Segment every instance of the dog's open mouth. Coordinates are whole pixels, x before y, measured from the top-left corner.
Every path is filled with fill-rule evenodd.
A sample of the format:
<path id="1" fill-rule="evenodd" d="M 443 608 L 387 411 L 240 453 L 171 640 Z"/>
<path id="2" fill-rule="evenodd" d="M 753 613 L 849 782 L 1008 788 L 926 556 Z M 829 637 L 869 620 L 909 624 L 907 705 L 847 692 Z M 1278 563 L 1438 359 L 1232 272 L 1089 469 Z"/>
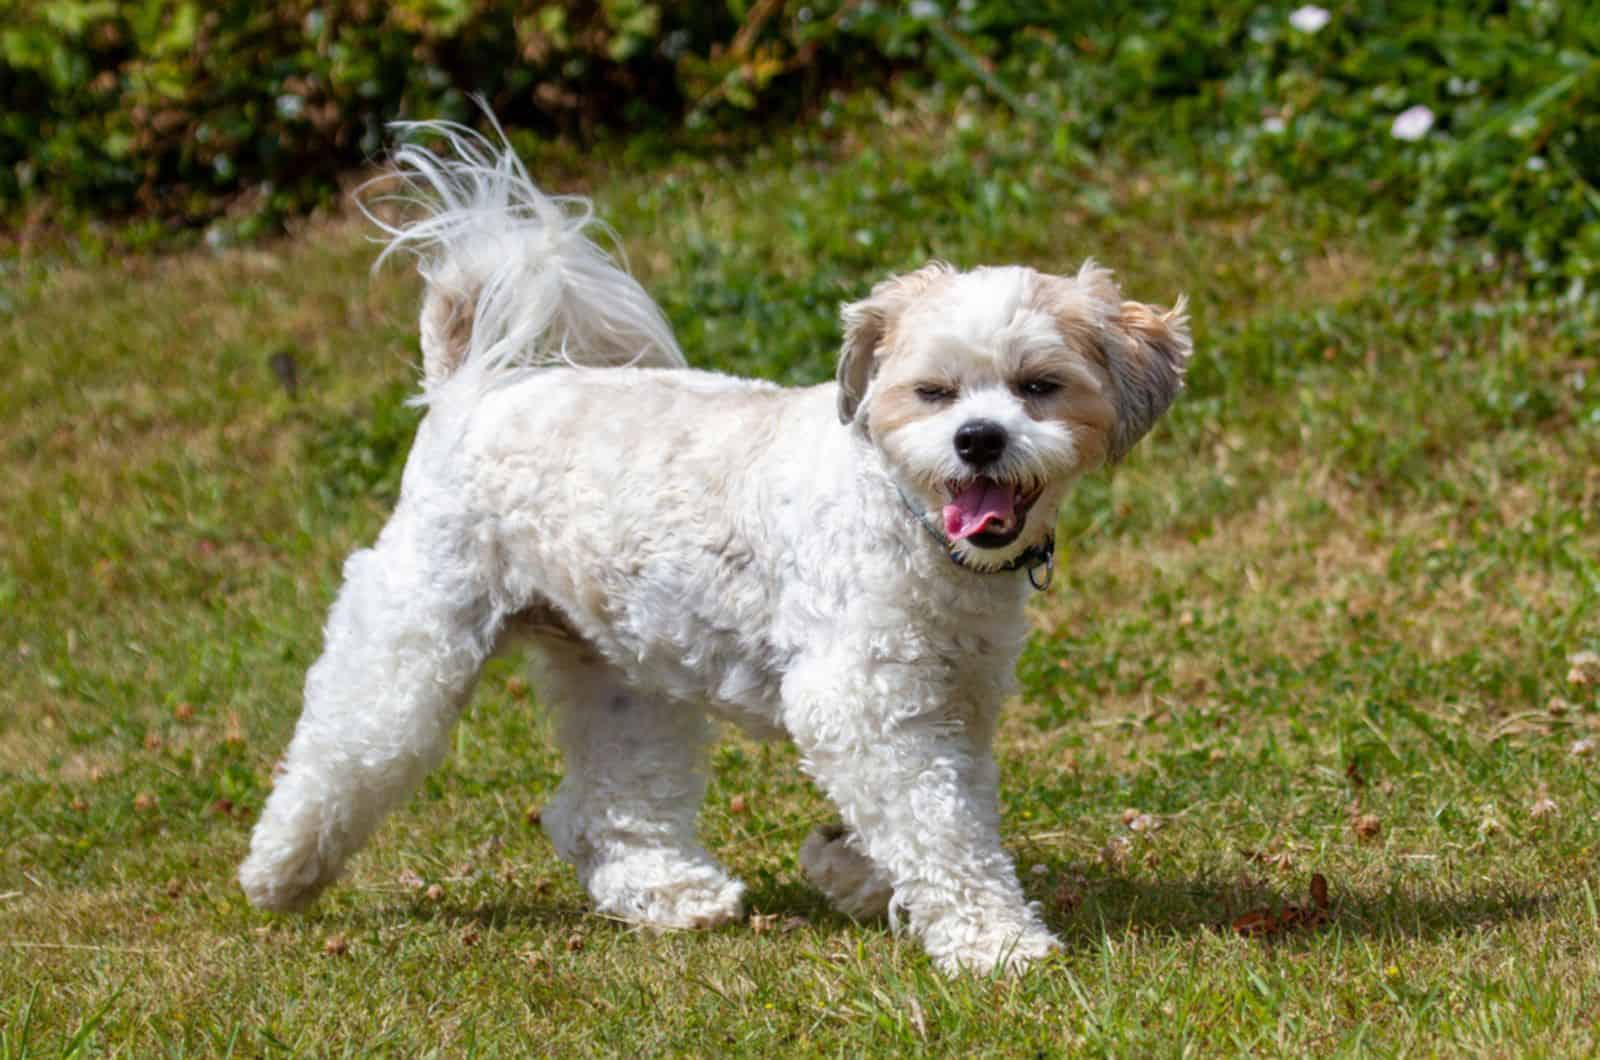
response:
<path id="1" fill-rule="evenodd" d="M 1014 541 L 1024 526 L 1028 512 L 1042 491 L 1042 485 L 1024 493 L 1025 487 L 984 477 L 965 482 L 953 481 L 946 484 L 951 498 L 942 511 L 945 533 L 951 542 L 967 540 L 978 547 L 989 549 L 1002 547 Z"/>

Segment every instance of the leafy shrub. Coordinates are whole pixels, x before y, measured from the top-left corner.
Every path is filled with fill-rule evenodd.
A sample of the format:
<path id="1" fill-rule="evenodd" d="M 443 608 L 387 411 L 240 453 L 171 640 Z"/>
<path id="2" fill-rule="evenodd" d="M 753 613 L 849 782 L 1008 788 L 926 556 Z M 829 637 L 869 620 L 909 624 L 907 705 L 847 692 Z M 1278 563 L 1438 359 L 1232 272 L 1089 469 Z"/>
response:
<path id="1" fill-rule="evenodd" d="M 1485 236 L 1493 249 L 1523 258 L 1532 274 L 1580 293 L 1600 263 L 1600 19 L 1594 3 L 1399 0 L 1313 15 L 1232 0 L 1186 0 L 1155 6 L 990 0 L 918 1 L 903 7 L 866 0 L 729 0 L 722 4 L 657 3 L 646 0 L 293 0 L 271 5 L 191 0 L 0 0 L 0 197 L 204 222 L 234 202 L 251 223 L 311 207 L 331 194 L 337 175 L 379 151 L 385 122 L 397 116 L 472 119 L 469 94 L 482 93 L 508 125 L 587 139 L 604 129 L 716 138 L 811 105 L 839 83 L 879 83 L 900 71 L 919 81 L 934 100 L 980 92 L 1055 132 L 1060 145 L 1207 158 L 1405 219 L 1429 245 Z M 1418 107 L 1432 125 L 1413 140 L 1396 136 L 1396 117 Z"/>
<path id="2" fill-rule="evenodd" d="M 755 37 L 767 17 L 741 22 L 732 10 L 715 5 L 676 5 L 671 15 L 644 0 L 517 0 L 503 4 L 470 0 L 293 0 L 272 4 L 186 0 L 0 0 L 0 94 L 9 104 L 0 116 L 0 200 L 47 198 L 110 213 L 136 211 L 182 221 L 205 221 L 243 194 L 254 211 L 269 215 L 306 209 L 328 197 L 339 175 L 381 149 L 385 123 L 397 117 L 472 119 L 471 94 L 483 94 L 507 124 L 580 137 L 602 126 L 671 127 L 694 109 L 755 107 L 758 92 L 797 61 L 819 63 L 806 18 L 795 17 L 783 48 Z"/>
<path id="3" fill-rule="evenodd" d="M 1227 0 L 1184 0 L 1148 10 L 1110 5 L 1097 12 L 1069 0 L 1036 5 L 960 0 L 951 19 L 925 23 L 927 65 L 939 81 L 975 80 L 1029 114 L 1070 128 L 1073 139 L 1130 153 L 1199 155 L 1319 191 L 1360 209 L 1385 209 L 1407 218 L 1427 245 L 1478 236 L 1524 259 L 1531 272 L 1581 291 L 1600 266 L 1600 12 L 1594 3 L 1400 2 L 1291 10 Z M 1412 109 L 1428 129 L 1409 141 L 1398 116 Z"/>

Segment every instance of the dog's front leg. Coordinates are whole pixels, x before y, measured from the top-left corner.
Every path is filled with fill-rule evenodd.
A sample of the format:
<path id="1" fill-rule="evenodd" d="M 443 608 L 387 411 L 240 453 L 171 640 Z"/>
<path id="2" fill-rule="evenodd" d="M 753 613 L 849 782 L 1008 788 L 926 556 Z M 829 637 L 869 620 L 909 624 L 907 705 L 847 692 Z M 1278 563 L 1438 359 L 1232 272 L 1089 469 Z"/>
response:
<path id="1" fill-rule="evenodd" d="M 1000 843 L 995 772 L 988 746 L 991 726 L 966 720 L 942 700 L 944 690 L 928 680 L 924 667 L 875 663 L 852 665 L 835 660 L 793 670 L 783 687 L 786 722 L 804 756 L 806 768 L 835 803 L 866 854 L 892 883 L 891 921 L 901 912 L 938 966 L 945 972 L 1019 970 L 1058 945 L 1023 894 L 1012 861 Z"/>

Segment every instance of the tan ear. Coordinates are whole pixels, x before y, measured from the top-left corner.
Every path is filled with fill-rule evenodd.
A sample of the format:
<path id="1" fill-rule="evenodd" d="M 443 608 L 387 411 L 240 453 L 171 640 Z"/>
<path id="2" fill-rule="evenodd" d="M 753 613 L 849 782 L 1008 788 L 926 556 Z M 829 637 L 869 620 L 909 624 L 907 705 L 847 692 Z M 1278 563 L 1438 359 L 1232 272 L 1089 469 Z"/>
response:
<path id="1" fill-rule="evenodd" d="M 841 423 L 848 424 L 853 421 L 877 367 L 879 349 L 894 321 L 910 302 L 924 292 L 938 278 L 954 271 L 951 266 L 941 262 L 934 262 L 908 274 L 891 277 L 875 285 L 867 298 L 845 305 L 841 311 L 843 338 L 836 375 L 838 385 L 837 406 Z"/>
<path id="2" fill-rule="evenodd" d="M 1181 296 L 1171 310 L 1131 301 L 1122 302 L 1116 314 L 1108 321 L 1107 366 L 1113 386 L 1117 416 L 1107 460 L 1119 461 L 1148 431 L 1171 404 L 1179 392 L 1192 348 L 1185 299 Z"/>

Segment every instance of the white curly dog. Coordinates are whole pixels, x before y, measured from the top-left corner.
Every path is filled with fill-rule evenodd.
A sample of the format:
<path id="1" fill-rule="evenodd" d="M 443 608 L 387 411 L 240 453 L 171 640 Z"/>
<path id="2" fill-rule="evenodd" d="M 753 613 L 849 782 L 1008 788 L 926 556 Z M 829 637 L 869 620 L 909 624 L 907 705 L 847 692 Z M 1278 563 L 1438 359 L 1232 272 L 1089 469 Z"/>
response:
<path id="1" fill-rule="evenodd" d="M 305 690 L 305 708 L 239 874 L 250 901 L 269 910 L 307 905 L 442 756 L 484 661 L 512 636 L 531 645 L 538 692 L 554 713 L 567 773 L 542 822 L 601 912 L 646 924 L 702 928 L 740 917 L 743 890 L 696 838 L 711 715 L 798 744 L 806 771 L 836 805 L 844 825 L 815 829 L 799 852 L 805 875 L 851 917 L 883 916 L 911 930 L 943 971 L 1018 969 L 1056 947 L 1001 844 L 992 738 L 1026 631 L 1025 598 L 1050 579 L 1057 506 L 1075 478 L 1127 452 L 1176 397 L 1191 347 L 1181 298 L 1172 311 L 1123 300 L 1109 273 L 1088 262 L 1072 277 L 1007 266 L 960 271 L 939 263 L 878 284 L 865 299 L 846 306 L 836 383 L 796 389 L 689 369 L 661 312 L 641 287 L 583 234 L 593 220 L 588 201 L 542 194 L 511 150 L 449 125 L 411 127 L 449 143 L 443 155 L 411 143 L 395 156 L 424 215 L 405 225 L 382 223 L 396 248 L 416 252 L 427 286 L 420 320 L 425 414 L 410 453 L 396 510 L 374 546 L 351 555 Z"/>

